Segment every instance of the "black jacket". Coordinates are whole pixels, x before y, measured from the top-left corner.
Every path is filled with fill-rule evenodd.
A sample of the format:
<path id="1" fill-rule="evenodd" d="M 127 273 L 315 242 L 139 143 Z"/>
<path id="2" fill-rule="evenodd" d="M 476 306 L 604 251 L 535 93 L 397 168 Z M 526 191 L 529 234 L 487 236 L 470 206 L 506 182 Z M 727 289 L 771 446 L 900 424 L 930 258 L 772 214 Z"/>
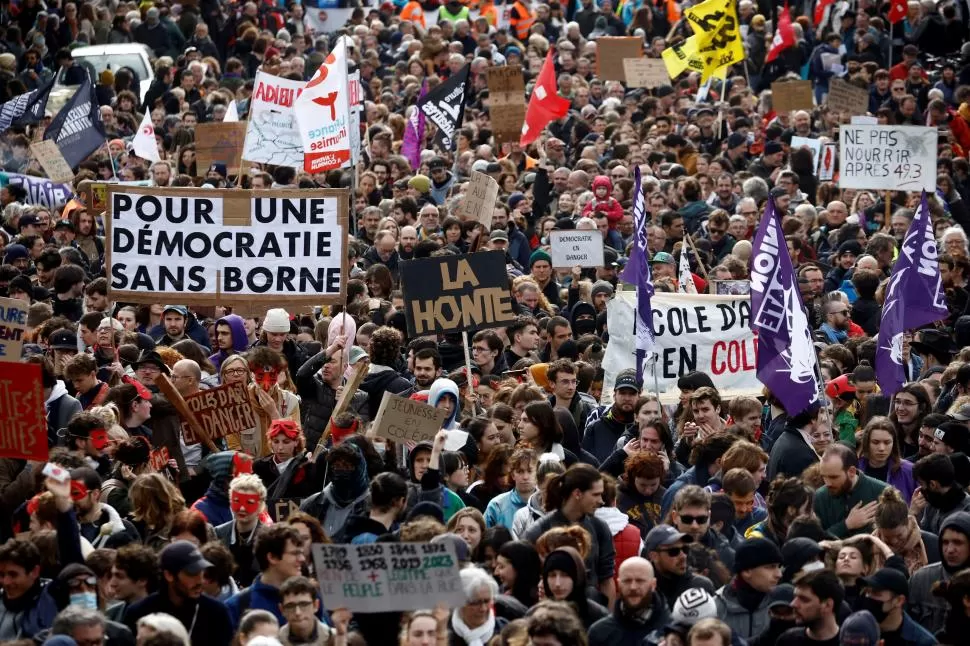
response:
<path id="1" fill-rule="evenodd" d="M 589 646 L 641 646 L 648 644 L 659 643 L 663 636 L 663 628 L 670 620 L 670 613 L 666 601 L 661 593 L 653 592 L 652 611 L 649 618 L 646 622 L 641 622 L 625 614 L 622 601 L 617 602 L 613 614 L 596 622 L 589 630 Z"/>
<path id="2" fill-rule="evenodd" d="M 368 419 L 374 419 L 379 408 L 385 392 L 407 397 L 413 390 L 413 385 L 393 369 L 385 369 L 378 372 L 371 372 L 364 379 L 360 387 L 368 396 L 368 406 L 367 411 Z M 381 368 L 387 368 L 382 366 L 371 366 Z"/>
<path id="3" fill-rule="evenodd" d="M 301 401 L 301 421 L 307 440 L 307 449 L 313 451 L 321 437 L 336 405 L 336 392 L 329 384 L 325 383 L 319 373 L 322 367 L 329 361 L 329 356 L 322 350 L 306 361 L 295 373 L 291 369 Z M 364 417 L 365 421 L 371 419 L 367 414 L 368 396 L 359 390 L 352 399 L 350 408 L 353 412 Z"/>
<path id="4" fill-rule="evenodd" d="M 177 607 L 171 603 L 164 587 L 160 591 L 152 594 L 127 609 L 123 621 L 133 632 L 137 632 L 137 621 L 147 615 L 160 612 L 169 614 L 181 621 L 188 631 L 192 646 L 211 646 L 231 643 L 234 635 L 229 612 L 225 605 L 217 600 L 204 594 L 196 601 Z"/>
<path id="5" fill-rule="evenodd" d="M 767 468 L 767 475 L 770 483 L 778 474 L 787 477 L 800 477 L 804 470 L 820 459 L 813 447 L 806 443 L 799 430 L 788 425 L 772 447 Z"/>

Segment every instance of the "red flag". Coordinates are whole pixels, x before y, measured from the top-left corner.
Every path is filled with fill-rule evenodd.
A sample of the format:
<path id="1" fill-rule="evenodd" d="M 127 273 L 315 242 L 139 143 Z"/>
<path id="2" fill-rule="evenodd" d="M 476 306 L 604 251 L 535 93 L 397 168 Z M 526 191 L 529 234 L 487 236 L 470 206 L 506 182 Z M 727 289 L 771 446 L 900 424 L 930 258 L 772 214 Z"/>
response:
<path id="1" fill-rule="evenodd" d="M 569 100 L 559 96 L 557 92 L 557 84 L 552 50 L 550 48 L 539 74 L 529 102 L 520 140 L 520 146 L 524 147 L 538 138 L 543 129 L 551 122 L 566 115 L 571 104 Z"/>
<path id="2" fill-rule="evenodd" d="M 781 53 L 784 50 L 795 45 L 795 36 L 792 24 L 789 8 L 787 4 L 779 15 L 778 22 L 770 49 L 764 62 L 769 63 L 776 59 Z"/>
<path id="3" fill-rule="evenodd" d="M 890 23 L 894 24 L 903 20 L 906 16 L 908 12 L 907 1 L 905 0 L 891 0 L 891 4 L 888 16 Z"/>
<path id="4" fill-rule="evenodd" d="M 819 0 L 816 5 L 814 15 L 814 26 L 817 27 L 822 23 L 825 15 L 825 9 L 835 3 L 835 0 Z"/>

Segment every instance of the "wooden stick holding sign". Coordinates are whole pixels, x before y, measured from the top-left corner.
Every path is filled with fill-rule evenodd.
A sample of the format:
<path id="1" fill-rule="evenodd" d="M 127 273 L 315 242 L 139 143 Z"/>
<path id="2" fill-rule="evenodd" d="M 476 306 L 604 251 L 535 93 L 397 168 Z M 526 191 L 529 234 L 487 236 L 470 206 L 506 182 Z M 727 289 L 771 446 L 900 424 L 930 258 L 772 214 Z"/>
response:
<path id="1" fill-rule="evenodd" d="M 692 238 L 690 234 L 685 232 L 685 239 L 688 243 L 690 247 L 693 251 L 698 264 L 704 275 L 705 280 L 710 281 L 709 277 L 708 272 L 700 255 L 698 252 L 696 247 L 693 242 Z M 683 248 L 682 251 L 683 254 Z"/>
<path id="2" fill-rule="evenodd" d="M 312 454 L 312 459 L 315 460 L 323 450 L 332 431 L 333 418 L 345 412 L 349 407 L 355 393 L 368 372 L 369 362 L 368 358 L 363 358 L 356 363 L 350 379 L 343 386 L 343 391 L 340 398 L 335 407 L 325 429 Z"/>
<path id="3" fill-rule="evenodd" d="M 160 391 L 176 409 L 178 413 L 212 452 L 219 452 L 220 449 L 214 443 L 207 431 L 198 421 L 193 413 L 184 400 L 179 392 L 165 374 L 160 374 L 155 378 L 155 383 L 158 387 Z"/>

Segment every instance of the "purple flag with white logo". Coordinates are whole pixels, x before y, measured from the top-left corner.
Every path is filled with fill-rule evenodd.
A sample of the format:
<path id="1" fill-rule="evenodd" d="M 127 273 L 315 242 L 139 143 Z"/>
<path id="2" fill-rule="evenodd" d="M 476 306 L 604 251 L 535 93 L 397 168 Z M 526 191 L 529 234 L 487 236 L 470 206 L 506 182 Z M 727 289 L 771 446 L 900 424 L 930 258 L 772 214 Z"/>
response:
<path id="1" fill-rule="evenodd" d="M 907 380 L 907 371 L 903 358 L 903 336 L 906 330 L 915 329 L 943 319 L 949 315 L 938 262 L 938 252 L 932 223 L 927 203 L 927 193 L 923 191 L 921 202 L 904 240 L 887 286 L 877 343 L 876 360 L 876 377 L 882 392 L 887 395 L 894 395 Z"/>
<path id="2" fill-rule="evenodd" d="M 633 216 L 636 235 L 630 258 L 620 277 L 623 281 L 636 286 L 637 296 L 637 306 L 634 319 L 636 342 L 636 380 L 642 384 L 643 363 L 646 357 L 654 351 L 655 341 L 652 325 L 652 315 L 651 298 L 654 293 L 647 249 L 647 230 L 648 222 L 645 209 L 645 200 L 641 184 L 641 175 L 639 167 L 634 167 L 635 176 Z"/>
<path id="3" fill-rule="evenodd" d="M 410 163 L 413 170 L 417 172 L 420 166 L 422 145 L 425 133 L 425 127 L 426 117 L 419 107 L 416 105 L 407 121 L 401 148 L 401 153 Z M 418 97 L 419 103 L 427 92 L 427 84 L 425 80 Z"/>
<path id="4" fill-rule="evenodd" d="M 757 377 L 782 403 L 789 415 L 795 415 L 819 400 L 819 387 L 817 361 L 807 317 L 802 302 L 794 270 L 773 200 L 770 197 L 753 243 L 751 276 L 751 313 L 750 328 L 758 334 Z"/>

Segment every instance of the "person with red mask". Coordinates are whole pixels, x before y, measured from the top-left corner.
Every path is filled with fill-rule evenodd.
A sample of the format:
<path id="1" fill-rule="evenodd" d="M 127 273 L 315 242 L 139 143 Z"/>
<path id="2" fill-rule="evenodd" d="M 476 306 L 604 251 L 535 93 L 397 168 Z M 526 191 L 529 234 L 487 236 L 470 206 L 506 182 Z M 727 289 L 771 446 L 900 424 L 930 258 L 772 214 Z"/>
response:
<path id="1" fill-rule="evenodd" d="M 262 481 L 267 491 L 266 498 L 270 505 L 277 501 L 293 498 L 302 499 L 312 495 L 322 488 L 322 473 L 309 458 L 306 451 L 306 438 L 297 423 L 290 419 L 278 419 L 272 421 L 267 432 L 267 440 L 271 450 L 271 454 L 254 461 L 253 471 Z"/>
<path id="2" fill-rule="evenodd" d="M 237 475 L 229 484 L 229 506 L 234 519 L 215 527 L 216 537 L 231 551 L 237 566 L 234 576 L 240 586 L 249 586 L 259 572 L 259 566 L 254 556 L 254 549 L 257 537 L 264 527 L 260 520 L 260 515 L 265 507 L 267 490 L 260 478 L 254 473 Z"/>

